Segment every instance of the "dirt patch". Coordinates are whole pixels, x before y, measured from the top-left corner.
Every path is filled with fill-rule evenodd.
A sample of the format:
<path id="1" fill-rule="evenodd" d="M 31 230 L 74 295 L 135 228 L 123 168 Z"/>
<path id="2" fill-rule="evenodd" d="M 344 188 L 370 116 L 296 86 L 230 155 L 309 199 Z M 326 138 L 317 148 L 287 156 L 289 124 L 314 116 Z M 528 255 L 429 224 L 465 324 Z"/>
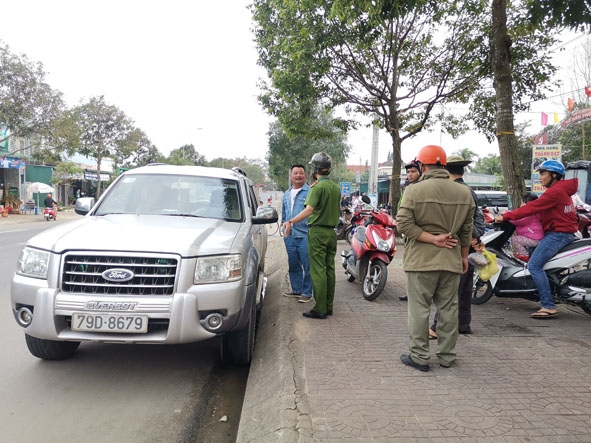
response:
<path id="1" fill-rule="evenodd" d="M 238 367 L 227 365 L 219 362 L 213 370 L 213 374 L 210 380 L 212 384 L 213 391 L 209 398 L 206 409 L 201 417 L 202 421 L 197 429 L 194 441 L 200 443 L 234 443 L 236 440 L 249 370 L 249 367 Z"/>

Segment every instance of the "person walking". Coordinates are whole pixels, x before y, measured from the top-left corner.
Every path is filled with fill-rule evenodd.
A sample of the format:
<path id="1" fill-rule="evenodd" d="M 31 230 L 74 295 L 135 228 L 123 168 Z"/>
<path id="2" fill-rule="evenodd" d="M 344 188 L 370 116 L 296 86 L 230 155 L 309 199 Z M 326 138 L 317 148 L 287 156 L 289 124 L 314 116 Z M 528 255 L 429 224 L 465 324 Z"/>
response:
<path id="1" fill-rule="evenodd" d="M 299 302 L 305 303 L 312 300 L 312 282 L 310 274 L 310 263 L 308 255 L 308 232 L 307 217 L 291 227 L 291 235 L 283 237 L 288 259 L 288 268 L 291 290 L 282 294 L 287 297 L 297 297 Z M 311 187 L 306 182 L 306 173 L 304 165 L 296 164 L 291 166 L 290 171 L 291 187 L 283 194 L 281 221 L 282 226 L 287 221 L 304 210 L 304 203 Z"/>
<path id="2" fill-rule="evenodd" d="M 577 192 L 578 186 L 578 178 L 563 180 L 565 169 L 562 163 L 556 160 L 548 160 L 540 164 L 538 170 L 541 183 L 546 189 L 539 198 L 511 211 L 495 216 L 495 222 L 499 223 L 505 220 L 509 221 L 516 220 L 532 215 L 539 214 L 542 220 L 544 235 L 530 257 L 528 264 L 528 269 L 538 290 L 541 307 L 538 311 L 531 314 L 531 318 L 544 319 L 555 317 L 558 313 L 550 287 L 548 279 L 543 267 L 558 251 L 574 241 L 575 237 L 574 233 L 578 231 L 578 223 L 576 209 L 571 196 Z"/>
<path id="3" fill-rule="evenodd" d="M 476 193 L 465 183 L 463 179 L 465 168 L 472 161 L 464 159 L 460 154 L 447 157 L 447 162 L 446 169 L 450 175 L 450 179 L 455 182 L 467 186 L 470 190 L 476 206 L 474 211 L 473 222 L 471 247 L 469 253 L 475 252 L 474 246 L 480 244 L 480 237 L 485 233 L 485 226 L 484 215 L 482 211 L 478 206 Z M 474 267 L 469 263 L 467 272 L 461 275 L 458 291 L 458 332 L 461 334 L 472 334 L 471 321 L 471 307 L 474 272 Z M 433 323 L 429 331 L 429 337 L 433 339 L 437 339 L 437 326 L 439 314 L 437 310 Z"/>
<path id="4" fill-rule="evenodd" d="M 398 203 L 397 208 L 399 208 L 403 198 L 404 194 L 404 190 L 409 186 L 417 182 L 421 176 L 420 166 L 416 161 L 416 159 L 414 159 L 404 166 L 406 171 L 407 177 L 403 186 L 402 193 Z M 402 295 L 398 297 L 400 301 L 407 301 L 408 298 L 407 295 Z"/>
<path id="5" fill-rule="evenodd" d="M 416 159 L 420 165 L 422 176 L 418 183 L 407 188 L 397 215 L 398 228 L 407 238 L 403 260 L 403 268 L 406 273 L 408 301 L 408 324 L 410 339 L 409 353 L 400 355 L 401 363 L 422 371 L 429 371 L 429 324 L 430 304 L 434 303 L 439 312 L 437 357 L 441 366 L 448 369 L 456 359 L 455 347 L 458 333 L 458 306 L 457 295 L 461 274 L 468 270 L 467 258 L 472 236 L 473 216 L 476 205 L 468 187 L 450 180 L 448 171 L 444 169 L 446 165 L 446 153 L 440 146 L 428 145 L 420 149 Z"/>
<path id="6" fill-rule="evenodd" d="M 315 304 L 312 309 L 303 313 L 306 318 L 324 319 L 333 314 L 335 283 L 335 258 L 337 246 L 337 239 L 334 229 L 339 220 L 340 190 L 339 186 L 328 178 L 332 167 L 332 161 L 329 155 L 321 151 L 313 155 L 310 162 L 313 175 L 317 182 L 312 186 L 304 203 L 305 209 L 281 225 L 285 230 L 285 235 L 289 236 L 294 225 L 308 218 L 308 251 L 310 263 L 310 272 L 313 284 Z"/>

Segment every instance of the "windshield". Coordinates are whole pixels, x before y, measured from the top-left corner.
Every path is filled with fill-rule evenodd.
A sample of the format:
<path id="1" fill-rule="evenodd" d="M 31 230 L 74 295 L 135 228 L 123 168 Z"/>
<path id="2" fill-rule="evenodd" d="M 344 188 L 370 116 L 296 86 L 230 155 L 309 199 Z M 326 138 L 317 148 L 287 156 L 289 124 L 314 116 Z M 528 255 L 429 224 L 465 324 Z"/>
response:
<path id="1" fill-rule="evenodd" d="M 183 175 L 159 175 L 147 174 L 125 176 L 110 187 L 107 194 L 93 215 L 121 214 L 187 216 L 225 219 L 232 221 L 242 221 L 242 208 L 238 182 L 231 180 L 217 178 Z"/>

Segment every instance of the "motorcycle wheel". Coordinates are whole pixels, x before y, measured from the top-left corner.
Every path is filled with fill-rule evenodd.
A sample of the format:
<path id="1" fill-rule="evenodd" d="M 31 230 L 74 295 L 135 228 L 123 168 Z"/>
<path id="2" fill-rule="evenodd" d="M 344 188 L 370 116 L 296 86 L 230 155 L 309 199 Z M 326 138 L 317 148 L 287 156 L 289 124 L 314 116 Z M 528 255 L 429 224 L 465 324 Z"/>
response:
<path id="1" fill-rule="evenodd" d="M 362 286 L 362 294 L 365 299 L 371 301 L 376 299 L 380 294 L 384 288 L 387 280 L 387 265 L 383 262 L 379 260 L 374 260 L 372 263 L 367 276 L 363 279 Z"/>
<path id="2" fill-rule="evenodd" d="M 351 224 L 346 230 L 344 234 L 344 237 L 346 241 L 349 245 L 351 245 L 353 236 L 353 227 Z"/>
<path id="3" fill-rule="evenodd" d="M 580 305 L 583 310 L 588 314 L 591 315 L 591 304 L 590 304 L 586 302 Z"/>
<path id="4" fill-rule="evenodd" d="M 480 279 L 477 274 L 475 274 L 474 281 L 473 289 L 473 293 L 471 301 L 471 304 L 475 305 L 479 305 L 489 301 L 493 294 L 493 289 L 491 283 L 488 281 L 485 282 Z"/>

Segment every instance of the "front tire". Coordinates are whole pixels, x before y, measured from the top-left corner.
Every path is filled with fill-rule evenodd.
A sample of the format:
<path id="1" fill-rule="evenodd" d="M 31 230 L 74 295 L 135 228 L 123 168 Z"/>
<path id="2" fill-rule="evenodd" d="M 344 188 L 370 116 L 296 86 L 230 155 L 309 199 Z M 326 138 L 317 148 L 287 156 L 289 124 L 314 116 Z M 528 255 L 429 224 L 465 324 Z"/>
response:
<path id="1" fill-rule="evenodd" d="M 354 225 L 350 225 L 346 230 L 344 236 L 345 239 L 348 244 L 351 245 L 353 236 L 354 235 L 353 226 Z"/>
<path id="2" fill-rule="evenodd" d="M 249 315 L 248 321 L 245 327 L 241 330 L 227 333 L 222 336 L 221 347 L 221 358 L 224 363 L 234 365 L 249 365 L 253 356 L 255 343 L 256 323 L 257 313 L 255 300 L 253 300 Z"/>
<path id="3" fill-rule="evenodd" d="M 383 262 L 379 260 L 374 260 L 371 264 L 368 273 L 364 278 L 362 284 L 362 294 L 365 299 L 371 301 L 377 298 L 385 287 L 387 279 L 387 265 Z"/>
<path id="4" fill-rule="evenodd" d="M 584 303 L 580 305 L 585 312 L 590 315 L 591 315 L 591 304 L 587 302 Z"/>
<path id="5" fill-rule="evenodd" d="M 489 280 L 485 282 L 480 279 L 477 274 L 475 274 L 473 288 L 473 293 L 471 301 L 471 304 L 476 305 L 484 304 L 486 302 L 493 296 L 493 289 Z"/>
<path id="6" fill-rule="evenodd" d="M 69 357 L 75 353 L 81 342 L 67 341 L 57 341 L 41 339 L 25 334 L 26 343 L 31 354 L 38 358 L 46 360 L 61 360 Z"/>

